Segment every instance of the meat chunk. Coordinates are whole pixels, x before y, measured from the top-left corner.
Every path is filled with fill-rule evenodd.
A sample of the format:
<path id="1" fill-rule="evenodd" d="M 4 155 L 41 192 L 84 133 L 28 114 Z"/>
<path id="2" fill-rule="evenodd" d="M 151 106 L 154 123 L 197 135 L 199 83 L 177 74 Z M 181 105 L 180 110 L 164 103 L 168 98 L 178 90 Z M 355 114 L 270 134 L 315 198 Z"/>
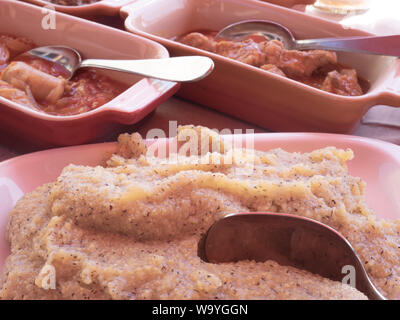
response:
<path id="1" fill-rule="evenodd" d="M 309 76 L 317 69 L 328 64 L 332 64 L 337 63 L 337 58 L 336 53 L 323 50 L 298 51 L 296 50 L 284 50 L 282 53 L 281 59 L 278 65 L 277 65 L 286 75 L 294 77 L 305 76 Z"/>
<path id="2" fill-rule="evenodd" d="M 8 52 L 8 58 L 11 59 L 18 55 L 30 50 L 30 49 L 34 48 L 34 43 L 29 39 L 21 37 L 16 38 L 16 37 L 5 35 L 0 35 L 0 47 L 2 47 L 7 48 Z"/>
<path id="3" fill-rule="evenodd" d="M 265 55 L 265 64 L 269 64 L 273 65 L 278 66 L 281 64 L 281 60 L 282 54 L 285 50 L 283 46 L 283 43 L 277 40 L 272 40 L 270 41 L 265 41 L 261 43 L 260 42 L 260 46 Z"/>
<path id="4" fill-rule="evenodd" d="M 281 70 L 276 66 L 272 64 L 265 64 L 267 65 L 262 65 L 260 68 L 271 73 L 273 73 L 281 76 L 286 77 L 286 76 L 282 70 Z"/>
<path id="5" fill-rule="evenodd" d="M 26 92 L 15 88 L 6 82 L 1 80 L 0 81 L 0 96 L 19 104 L 26 106 L 30 108 L 35 109 L 37 108 L 34 100 L 29 97 Z"/>
<path id="6" fill-rule="evenodd" d="M 35 98 L 36 99 L 47 101 L 54 104 L 59 99 L 60 99 L 64 92 L 66 80 L 52 76 L 36 69 L 23 62 L 11 62 L 2 73 L 1 79 L 7 82 L 16 88 L 25 91 L 28 86 Z"/>
<path id="7" fill-rule="evenodd" d="M 197 48 L 215 53 L 238 61 L 258 67 L 265 64 L 265 54 L 262 45 L 250 39 L 238 42 L 228 41 L 216 41 L 211 37 L 198 32 L 192 32 L 183 37 L 180 42 Z"/>
<path id="8" fill-rule="evenodd" d="M 337 94 L 348 96 L 355 96 L 362 95 L 362 90 L 358 82 L 358 77 L 356 71 L 353 69 L 344 69 L 339 72 L 335 70 L 328 73 L 323 83 L 321 88 L 322 90 Z"/>
<path id="9" fill-rule="evenodd" d="M 10 53 L 6 45 L 5 44 L 0 42 L 0 66 L 6 64 L 8 62 Z"/>
<path id="10" fill-rule="evenodd" d="M 259 67 L 265 63 L 265 55 L 260 44 L 250 39 L 243 41 L 239 42 L 227 41 L 219 41 L 215 43 L 214 52 L 223 56 L 254 66 Z"/>
<path id="11" fill-rule="evenodd" d="M 185 44 L 192 46 L 196 48 L 208 51 L 214 51 L 213 47 L 214 43 L 214 41 L 210 38 L 203 34 L 198 32 L 192 32 L 183 37 L 180 41 Z"/>

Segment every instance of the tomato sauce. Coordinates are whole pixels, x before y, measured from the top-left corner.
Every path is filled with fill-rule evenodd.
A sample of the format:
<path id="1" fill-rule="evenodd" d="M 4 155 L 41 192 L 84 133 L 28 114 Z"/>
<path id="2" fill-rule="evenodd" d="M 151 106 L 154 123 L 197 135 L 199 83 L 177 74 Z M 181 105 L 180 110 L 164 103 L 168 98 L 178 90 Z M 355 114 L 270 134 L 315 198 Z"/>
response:
<path id="1" fill-rule="evenodd" d="M 120 83 L 91 69 L 82 69 L 77 71 L 71 79 L 66 81 L 63 95 L 54 103 L 44 100 L 35 99 L 31 96 L 18 91 L 18 97 L 14 94 L 7 94 L 6 89 L 12 86 L 2 81 L 3 95 L 0 89 L 0 95 L 18 103 L 29 100 L 35 100 L 31 104 L 25 103 L 21 103 L 27 106 L 33 105 L 37 106 L 40 110 L 49 114 L 66 116 L 80 114 L 97 108 L 107 103 L 116 97 L 128 88 L 128 85 Z M 1 73 L 12 61 L 20 61 L 36 69 L 55 77 L 59 77 L 67 79 L 68 73 L 62 66 L 43 59 L 24 54 L 21 52 L 12 52 L 6 63 L 1 64 L 0 69 L 0 80 L 1 78 Z M 8 36 L 2 36 L 0 39 L 0 44 L 7 44 L 11 39 L 15 40 L 22 39 L 24 43 L 27 39 Z M 34 44 L 30 44 L 29 47 L 25 47 L 24 50 L 33 48 Z M 6 55 L 7 51 L 3 50 L 0 54 Z M 16 97 L 14 100 L 10 97 Z"/>

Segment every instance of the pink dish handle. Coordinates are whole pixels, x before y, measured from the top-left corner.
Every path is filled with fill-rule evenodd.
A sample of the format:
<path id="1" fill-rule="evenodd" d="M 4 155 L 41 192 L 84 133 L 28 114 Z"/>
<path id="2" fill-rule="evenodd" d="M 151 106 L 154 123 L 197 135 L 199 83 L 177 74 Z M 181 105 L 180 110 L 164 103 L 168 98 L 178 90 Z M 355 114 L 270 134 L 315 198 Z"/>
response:
<path id="1" fill-rule="evenodd" d="M 116 121 L 123 124 L 130 124 L 141 119 L 152 111 L 161 103 L 176 93 L 180 86 L 179 83 L 154 79 L 144 78 L 138 82 L 122 94 L 99 109 L 99 113 L 107 113 Z"/>
<path id="2" fill-rule="evenodd" d="M 400 107 L 400 86 L 398 89 L 398 93 L 387 91 L 381 93 L 378 98 L 378 105 L 385 105 L 395 107 Z"/>
<path id="3" fill-rule="evenodd" d="M 400 107 L 400 59 L 397 59 L 396 64 L 394 67 L 394 72 L 392 77 L 388 78 L 388 80 L 383 84 L 383 88 L 376 98 L 376 103 L 380 105 L 386 105 L 394 107 Z"/>

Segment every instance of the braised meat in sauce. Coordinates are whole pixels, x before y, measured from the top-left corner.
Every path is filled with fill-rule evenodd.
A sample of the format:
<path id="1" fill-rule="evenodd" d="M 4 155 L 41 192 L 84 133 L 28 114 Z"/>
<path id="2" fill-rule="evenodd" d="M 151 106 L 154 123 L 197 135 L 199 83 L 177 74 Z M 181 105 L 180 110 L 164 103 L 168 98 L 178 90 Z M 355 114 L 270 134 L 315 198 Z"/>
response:
<path id="1" fill-rule="evenodd" d="M 215 40 L 216 32 L 204 31 L 199 32 L 192 32 L 178 38 L 177 41 L 197 48 L 218 54 L 262 69 L 266 71 L 298 81 L 319 89 L 343 96 L 360 96 L 368 90 L 368 83 L 357 75 L 356 70 L 340 65 L 337 61 L 337 57 L 335 52 L 323 50 L 309 50 L 305 51 L 291 50 L 286 50 L 281 42 L 277 40 L 267 40 L 263 37 L 255 35 L 239 41 Z"/>

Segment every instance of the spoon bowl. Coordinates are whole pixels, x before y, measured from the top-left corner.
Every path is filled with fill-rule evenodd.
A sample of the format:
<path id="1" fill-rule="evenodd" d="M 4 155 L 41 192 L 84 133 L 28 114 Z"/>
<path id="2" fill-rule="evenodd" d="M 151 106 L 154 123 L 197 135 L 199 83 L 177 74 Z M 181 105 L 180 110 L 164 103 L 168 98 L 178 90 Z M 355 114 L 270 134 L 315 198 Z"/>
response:
<path id="1" fill-rule="evenodd" d="M 204 261 L 214 263 L 236 262 L 242 260 L 253 260 L 259 262 L 273 260 L 282 265 L 290 266 L 305 270 L 333 280 L 352 285 L 365 294 L 369 299 L 380 300 L 385 300 L 384 296 L 377 290 L 369 278 L 360 259 L 349 242 L 335 230 L 326 225 L 314 220 L 290 214 L 272 213 L 242 213 L 228 215 L 214 223 L 209 229 L 199 244 L 199 255 Z"/>
<path id="2" fill-rule="evenodd" d="M 211 73 L 214 67 L 214 64 L 211 58 L 200 56 L 187 56 L 157 59 L 126 60 L 90 59 L 83 60 L 79 52 L 72 48 L 65 46 L 46 46 L 33 49 L 27 52 L 30 55 L 41 58 L 61 66 L 66 72 L 68 80 L 72 78 L 75 73 L 78 69 L 87 67 L 104 69 L 130 73 L 153 78 L 170 81 L 181 82 L 188 82 L 197 81 L 202 79 Z"/>
<path id="3" fill-rule="evenodd" d="M 216 40 L 223 40 L 240 41 L 245 39 L 250 36 L 255 35 L 264 37 L 268 40 L 277 40 L 282 42 L 285 49 L 291 50 L 295 48 L 296 44 L 296 40 L 290 30 L 281 24 L 266 20 L 248 20 L 234 23 L 220 30 L 215 37 Z"/>
<path id="4" fill-rule="evenodd" d="M 65 46 L 46 46 L 32 49 L 26 53 L 30 55 L 41 58 L 56 64 L 64 68 L 68 80 L 71 79 L 74 74 L 77 70 L 81 66 L 82 60 L 80 53 L 76 50 L 72 48 Z"/>
<path id="5" fill-rule="evenodd" d="M 382 55 L 400 57 L 400 35 L 380 36 L 364 36 L 340 38 L 309 39 L 307 40 L 296 40 L 292 32 L 287 27 L 275 22 L 267 20 L 247 20 L 234 23 L 220 30 L 215 37 L 216 40 L 227 40 L 236 41 L 243 40 L 253 35 L 263 36 L 268 40 L 278 40 L 282 42 L 285 49 L 290 50 L 309 50 L 313 49 L 339 51 L 378 55 Z"/>

